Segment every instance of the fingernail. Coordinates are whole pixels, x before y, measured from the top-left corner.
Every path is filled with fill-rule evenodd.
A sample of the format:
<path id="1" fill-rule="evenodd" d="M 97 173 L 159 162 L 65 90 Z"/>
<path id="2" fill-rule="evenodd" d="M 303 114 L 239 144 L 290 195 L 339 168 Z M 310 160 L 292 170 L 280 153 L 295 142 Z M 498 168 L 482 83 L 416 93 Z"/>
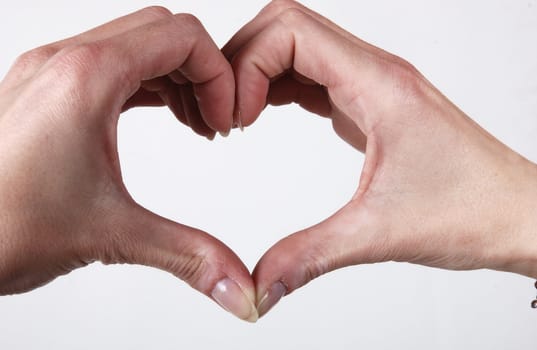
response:
<path id="1" fill-rule="evenodd" d="M 228 132 L 219 132 L 220 135 L 224 138 L 228 137 L 230 133 L 230 131 L 226 131 Z"/>
<path id="2" fill-rule="evenodd" d="M 260 317 L 264 316 L 267 313 L 276 305 L 287 292 L 287 287 L 281 282 L 276 282 L 269 288 L 263 297 L 260 301 L 257 308 L 259 316 Z"/>
<path id="3" fill-rule="evenodd" d="M 253 323 L 257 321 L 258 317 L 258 312 L 253 302 L 246 295 L 236 282 L 235 282 L 229 278 L 225 278 L 217 283 L 211 294 L 212 298 L 224 309 L 241 319 Z"/>
<path id="4" fill-rule="evenodd" d="M 215 134 L 212 134 L 205 137 L 210 141 L 213 141 L 215 138 Z"/>
<path id="5" fill-rule="evenodd" d="M 240 132 L 244 132 L 244 129 L 241 118 L 241 112 L 240 110 L 236 112 L 235 117 L 234 119 L 236 120 L 233 125 L 234 128 L 238 128 L 242 131 Z"/>
<path id="6" fill-rule="evenodd" d="M 239 126 L 239 130 L 240 128 L 243 133 L 244 131 L 244 126 L 242 124 L 241 112 L 239 109 L 239 113 L 237 117 L 237 123 Z"/>

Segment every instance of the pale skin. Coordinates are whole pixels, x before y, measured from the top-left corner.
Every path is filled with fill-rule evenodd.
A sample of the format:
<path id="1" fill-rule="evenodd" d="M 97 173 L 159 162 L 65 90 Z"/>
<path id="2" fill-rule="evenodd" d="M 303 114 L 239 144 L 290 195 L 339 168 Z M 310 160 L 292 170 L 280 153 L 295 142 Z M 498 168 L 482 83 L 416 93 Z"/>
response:
<path id="1" fill-rule="evenodd" d="M 0 192 L 0 220 L 0 295 L 28 291 L 91 262 L 142 264 L 168 270 L 242 319 L 253 321 L 265 314 L 282 297 L 323 274 L 345 266 L 387 261 L 402 261 L 454 270 L 491 269 L 537 277 L 537 166 L 499 142 L 458 109 L 407 62 L 361 40 L 298 3 L 280 0 L 271 2 L 220 51 L 198 21 L 190 15 L 174 15 L 161 8 L 148 8 L 75 37 L 49 45 L 21 56 L 0 85 Z M 232 127 L 252 125 L 268 104 L 279 105 L 296 102 L 311 112 L 331 119 L 337 135 L 367 156 L 357 190 L 350 202 L 322 223 L 291 235 L 272 246 L 260 260 L 252 275 L 232 250 L 208 234 L 159 217 L 136 204 L 123 186 L 117 154 L 116 131 L 118 117 L 123 110 L 144 105 L 168 105 L 177 118 L 201 135 L 212 139 L 217 131 L 226 135 Z"/>

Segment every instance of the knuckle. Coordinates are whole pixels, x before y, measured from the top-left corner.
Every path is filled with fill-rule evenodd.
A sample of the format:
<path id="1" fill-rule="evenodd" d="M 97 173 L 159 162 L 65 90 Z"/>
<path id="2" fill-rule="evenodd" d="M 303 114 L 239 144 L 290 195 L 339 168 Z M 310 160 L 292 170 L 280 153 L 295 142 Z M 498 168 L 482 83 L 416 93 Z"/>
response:
<path id="1" fill-rule="evenodd" d="M 99 43 L 93 43 L 89 44 L 76 45 L 62 49 L 47 63 L 39 78 L 42 84 L 47 84 L 50 89 L 63 96 L 62 108 L 68 108 L 74 112 L 70 115 L 82 117 L 87 115 L 84 111 L 91 107 L 92 101 L 96 96 L 94 87 L 97 80 L 102 78 L 102 73 L 98 70 L 103 69 L 104 55 L 103 53 L 104 49 Z M 79 118 L 70 118 L 73 122 Z"/>
<path id="2" fill-rule="evenodd" d="M 161 20 L 166 19 L 174 15 L 172 13 L 168 8 L 162 6 L 158 6 L 154 5 L 156 6 L 150 6 L 143 9 L 141 11 L 144 15 L 150 17 L 155 18 L 155 20 Z"/>
<path id="3" fill-rule="evenodd" d="M 183 254 L 176 259 L 174 259 L 168 263 L 167 270 L 172 272 L 174 275 L 192 286 L 196 286 L 201 279 L 204 275 L 208 264 L 206 256 L 202 254 L 194 253 L 188 254 Z"/>
<path id="4" fill-rule="evenodd" d="M 265 11 L 266 11 L 279 14 L 290 8 L 296 8 L 299 6 L 297 2 L 292 0 L 273 0 L 266 6 Z"/>
<path id="5" fill-rule="evenodd" d="M 418 74 L 418 70 L 411 63 L 404 59 L 396 56 L 395 61 L 395 65 L 405 73 L 408 74 L 417 76 Z"/>
<path id="6" fill-rule="evenodd" d="M 308 15 L 300 9 L 295 7 L 290 7 L 292 8 L 288 8 L 281 12 L 279 18 L 288 25 L 298 25 L 304 22 L 308 17 Z"/>
<path id="7" fill-rule="evenodd" d="M 310 255 L 308 261 L 304 265 L 304 269 L 303 273 L 304 279 L 303 283 L 305 284 L 317 278 L 331 270 L 324 256 L 314 255 Z"/>
<path id="8" fill-rule="evenodd" d="M 62 49 L 55 57 L 56 57 L 51 67 L 56 73 L 74 82 L 82 82 L 90 78 L 96 66 L 98 67 L 103 55 L 103 49 L 96 43 L 87 43 Z"/>
<path id="9" fill-rule="evenodd" d="M 203 26 L 200 20 L 195 16 L 189 13 L 181 13 L 173 16 L 175 23 L 176 23 L 182 27 L 187 27 L 191 29 L 192 30 L 198 30 L 202 28 L 203 28 Z"/>
<path id="10" fill-rule="evenodd" d="M 176 14 L 171 17 L 169 22 L 166 22 L 167 31 L 168 29 L 172 35 L 173 34 L 182 33 L 184 40 L 192 44 L 194 42 L 200 37 L 205 30 L 201 22 L 198 18 L 191 14 L 187 13 L 179 13 L 181 14 Z"/>
<path id="11" fill-rule="evenodd" d="M 50 45 L 37 48 L 24 53 L 17 58 L 15 62 L 15 67 L 19 69 L 24 70 L 35 68 L 42 65 L 57 53 L 57 49 L 53 46 Z"/>
<path id="12" fill-rule="evenodd" d="M 387 70 L 390 76 L 392 84 L 395 88 L 395 92 L 406 99 L 410 97 L 414 98 L 418 96 L 423 86 L 423 79 L 417 69 L 407 61 L 396 56 L 393 61 L 388 64 Z"/>
<path id="13" fill-rule="evenodd" d="M 315 243 L 304 248 L 305 249 L 302 254 L 303 277 L 304 279 L 303 283 L 305 284 L 336 268 L 336 257 L 327 251 L 322 240 L 317 240 Z M 309 229 L 303 232 L 307 236 L 311 236 L 315 234 Z"/>

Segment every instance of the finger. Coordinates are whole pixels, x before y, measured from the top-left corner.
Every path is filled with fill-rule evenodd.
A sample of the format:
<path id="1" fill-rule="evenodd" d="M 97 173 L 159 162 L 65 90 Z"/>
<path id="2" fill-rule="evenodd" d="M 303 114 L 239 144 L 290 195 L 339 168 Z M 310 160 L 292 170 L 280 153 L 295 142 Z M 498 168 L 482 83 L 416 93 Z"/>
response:
<path id="1" fill-rule="evenodd" d="M 141 87 L 135 95 L 140 91 L 148 91 L 153 93 L 166 105 L 167 105 L 172 112 L 180 122 L 190 127 L 186 114 L 181 96 L 181 92 L 185 87 L 178 85 L 172 80 L 170 76 L 163 76 L 161 77 L 155 78 L 141 83 Z M 127 103 L 129 103 L 132 99 L 131 97 Z"/>
<path id="2" fill-rule="evenodd" d="M 188 79 L 186 79 L 182 73 L 176 70 L 170 73 L 169 76 L 176 84 L 183 85 L 189 83 Z"/>
<path id="3" fill-rule="evenodd" d="M 238 257 L 224 244 L 206 233 L 168 220 L 158 216 L 135 204 L 129 204 L 115 209 L 114 215 L 106 220 L 110 230 L 96 249 L 99 260 L 106 264 L 124 263 L 151 266 L 170 272 L 213 300 L 225 309 L 241 319 L 251 322 L 257 321 L 257 312 L 254 304 L 255 290 L 249 271 Z"/>
<path id="4" fill-rule="evenodd" d="M 79 88 L 79 95 L 91 101 L 107 101 L 107 106 L 94 105 L 96 114 L 105 115 L 102 108 L 109 108 L 108 112 L 119 112 L 124 104 L 140 88 L 140 82 L 166 75 L 177 69 L 193 84 L 202 118 L 213 130 L 227 131 L 231 128 L 235 86 L 233 73 L 229 64 L 198 20 L 190 15 L 180 14 L 161 21 L 151 23 L 103 40 L 72 47 L 63 51 L 48 62 L 45 67 L 56 76 L 68 74 L 75 85 L 66 88 Z"/>
<path id="5" fill-rule="evenodd" d="M 315 226 L 289 236 L 277 243 L 267 251 L 258 263 L 254 271 L 253 276 L 257 291 L 257 305 L 260 318 L 264 315 L 284 296 L 303 286 L 312 280 L 330 271 L 347 266 L 363 263 L 385 261 L 389 248 L 370 227 L 373 227 L 369 219 L 360 213 L 359 205 L 353 201 L 325 221 Z"/>
<path id="6" fill-rule="evenodd" d="M 169 108 L 178 120 L 186 126 L 190 127 L 186 114 L 183 103 L 181 95 L 182 86 L 178 85 L 174 83 L 170 83 L 165 90 L 159 92 L 159 94 L 164 101 L 165 101 Z"/>
<path id="7" fill-rule="evenodd" d="M 249 42 L 253 38 L 272 23 L 276 19 L 287 11 L 292 10 L 297 10 L 309 16 L 341 36 L 359 46 L 363 49 L 377 55 L 383 56 L 388 59 L 391 59 L 395 56 L 362 40 L 345 30 L 333 22 L 314 11 L 293 0 L 279 0 L 273 1 L 263 8 L 255 18 L 238 31 L 228 43 L 223 47 L 222 51 L 227 58 L 231 60 L 239 50 Z"/>
<path id="8" fill-rule="evenodd" d="M 270 86 L 267 97 L 267 104 L 278 106 L 292 103 L 296 103 L 306 110 L 321 116 L 328 117 L 332 114 L 332 109 L 330 105 L 326 89 L 320 85 L 308 85 L 300 82 L 287 74 L 270 84 Z"/>
<path id="9" fill-rule="evenodd" d="M 208 137 L 210 139 L 214 136 L 214 132 L 205 122 L 202 116 L 198 107 L 198 101 L 194 95 L 194 91 L 192 85 L 188 84 L 189 85 L 182 85 L 180 90 L 180 94 L 184 111 L 187 121 L 188 125 L 192 128 L 193 131 L 202 136 Z"/>
<path id="10" fill-rule="evenodd" d="M 382 81 L 382 60 L 357 46 L 351 45 L 347 39 L 300 10 L 287 10 L 284 14 L 270 24 L 246 44 L 235 56 L 232 64 L 234 68 L 237 87 L 236 113 L 241 115 L 243 124 L 247 126 L 253 123 L 264 107 L 271 79 L 290 69 L 326 87 L 331 100 L 335 107 L 346 115 L 353 117 L 360 129 L 365 132 L 371 129 L 373 122 L 362 119 L 364 111 L 369 107 L 363 104 L 373 85 L 380 87 L 378 81 Z M 373 91 L 378 95 L 385 91 Z"/>
<path id="11" fill-rule="evenodd" d="M 172 13 L 164 7 L 151 6 L 111 21 L 78 35 L 65 39 L 34 49 L 19 57 L 17 61 L 14 65 L 14 69 L 11 76 L 6 77 L 14 80 L 14 82 L 19 83 L 32 77 L 49 59 L 60 51 L 70 46 L 83 44 L 112 37 L 149 23 L 171 17 Z"/>
<path id="12" fill-rule="evenodd" d="M 191 127 L 187 119 L 181 96 L 182 87 L 172 82 L 166 77 L 160 77 L 147 82 L 142 82 L 142 87 L 131 97 L 127 100 L 122 109 L 122 113 L 132 108 L 141 107 L 158 107 L 167 105 L 168 107 L 179 121 L 189 127 Z M 214 131 L 210 130 L 207 137 L 211 138 L 210 135 L 214 135 Z"/>
<path id="13" fill-rule="evenodd" d="M 168 103 L 165 103 L 158 93 L 153 92 L 145 90 L 146 89 L 141 88 L 132 96 L 127 100 L 122 108 L 122 113 L 132 108 L 139 107 L 158 107 L 166 105 Z"/>
<path id="14" fill-rule="evenodd" d="M 291 103 L 297 103 L 306 110 L 317 115 L 331 118 L 334 130 L 344 140 L 359 151 L 365 153 L 367 138 L 352 120 L 345 117 L 339 110 L 332 107 L 326 88 L 320 85 L 310 85 L 309 82 L 302 83 L 298 81 L 293 77 L 286 75 L 270 84 L 269 91 L 267 97 L 267 103 L 271 105 L 283 105 Z M 298 78 L 302 81 L 306 80 Z"/>
<path id="15" fill-rule="evenodd" d="M 319 84 L 311 79 L 308 78 L 299 73 L 294 70 L 292 70 L 290 74 L 294 80 L 304 85 L 319 85 Z"/>
<path id="16" fill-rule="evenodd" d="M 163 101 L 165 101 L 172 112 L 176 115 L 177 119 L 193 129 L 193 131 L 212 140 L 214 138 L 215 132 L 206 124 L 201 115 L 192 84 L 185 79 L 186 83 L 177 85 L 178 76 L 183 76 L 177 70 L 168 75 L 141 82 L 142 89 L 150 91 L 157 92 Z"/>
<path id="17" fill-rule="evenodd" d="M 141 107 L 157 107 L 166 105 L 167 103 L 162 96 L 162 91 L 167 90 L 167 82 L 165 77 L 160 77 L 155 79 L 141 83 L 141 88 L 139 89 L 127 100 L 122 108 L 122 113 L 132 108 Z"/>

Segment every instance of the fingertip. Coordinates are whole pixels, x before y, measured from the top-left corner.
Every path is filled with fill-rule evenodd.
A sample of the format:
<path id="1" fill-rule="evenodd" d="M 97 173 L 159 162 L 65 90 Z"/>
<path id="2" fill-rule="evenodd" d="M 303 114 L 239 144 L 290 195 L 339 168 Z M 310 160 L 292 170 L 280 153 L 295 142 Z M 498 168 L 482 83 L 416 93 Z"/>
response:
<path id="1" fill-rule="evenodd" d="M 235 91 L 236 87 L 234 73 L 229 65 L 222 73 L 213 79 L 207 82 L 199 84 L 194 84 L 193 90 L 199 109 L 202 118 L 209 128 L 217 132 L 227 133 L 232 129 L 234 118 L 233 118 L 235 102 Z"/>
<path id="2" fill-rule="evenodd" d="M 259 306 L 267 296 L 271 289 L 278 283 L 285 286 L 285 294 L 288 294 L 310 281 L 305 279 L 308 274 L 304 272 L 304 267 L 310 263 L 305 258 L 306 254 L 304 249 L 297 248 L 295 243 L 299 243 L 295 238 L 298 233 L 285 238 L 277 243 L 268 250 L 259 261 L 251 275 L 256 286 L 256 301 Z M 303 246 L 308 246 L 304 242 Z"/>
<path id="3" fill-rule="evenodd" d="M 181 86 L 180 90 L 181 104 L 183 108 L 184 117 L 186 120 L 186 124 L 198 135 L 206 137 L 210 140 L 212 136 L 216 131 L 209 126 L 208 126 L 206 122 L 203 117 L 202 112 L 200 109 L 201 106 L 195 93 L 195 87 L 191 85 Z"/>
<path id="4" fill-rule="evenodd" d="M 258 314 L 256 306 L 256 298 L 255 285 L 252 279 L 250 272 L 237 255 L 226 245 L 209 235 L 212 247 L 207 250 L 209 266 L 206 272 L 206 278 L 202 278 L 191 285 L 210 298 L 226 311 L 238 318 L 246 322 L 255 323 L 258 319 Z M 208 246 L 208 243 L 203 242 L 199 245 Z"/>
<path id="5" fill-rule="evenodd" d="M 219 304 L 222 308 L 240 319 L 254 324 L 259 318 L 257 309 L 254 303 L 254 297 L 253 288 L 245 288 L 229 277 L 225 277 L 216 283 L 211 293 L 213 300 Z"/>
<path id="6" fill-rule="evenodd" d="M 265 108 L 270 84 L 270 80 L 268 79 L 256 69 L 249 67 L 246 63 L 242 63 L 240 58 L 233 62 L 233 66 L 235 71 L 236 91 L 236 99 L 234 113 L 234 119 L 241 130 L 252 125 L 256 120 Z"/>
<path id="7" fill-rule="evenodd" d="M 267 314 L 283 297 L 287 294 L 288 288 L 284 283 L 280 281 L 276 281 L 265 292 L 258 294 L 257 299 L 257 309 L 259 317 L 260 318 Z"/>
<path id="8" fill-rule="evenodd" d="M 232 128 L 234 129 L 238 128 L 241 132 L 243 132 L 245 128 L 242 122 L 242 117 L 240 109 L 237 108 L 234 112 L 233 119 L 234 120 Z"/>
<path id="9" fill-rule="evenodd" d="M 224 56 L 228 62 L 231 62 L 236 51 L 235 44 L 234 44 L 236 33 L 221 49 L 221 51 Z"/>

